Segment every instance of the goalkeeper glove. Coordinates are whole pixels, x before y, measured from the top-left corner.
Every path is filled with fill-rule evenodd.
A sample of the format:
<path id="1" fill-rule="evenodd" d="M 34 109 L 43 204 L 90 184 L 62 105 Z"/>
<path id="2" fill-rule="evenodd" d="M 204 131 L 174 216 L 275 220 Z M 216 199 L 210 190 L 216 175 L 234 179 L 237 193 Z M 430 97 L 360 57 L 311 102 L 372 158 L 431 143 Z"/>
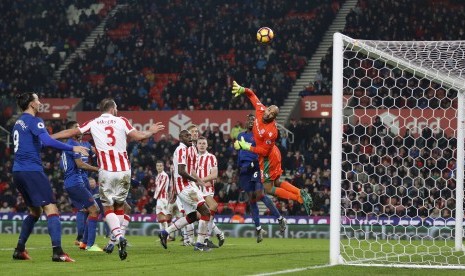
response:
<path id="1" fill-rule="evenodd" d="M 234 148 L 237 150 L 241 149 L 250 151 L 251 143 L 246 142 L 244 139 L 244 137 L 241 137 L 241 141 L 237 140 L 234 142 Z"/>
<path id="2" fill-rule="evenodd" d="M 235 81 L 233 81 L 233 85 L 232 92 L 234 95 L 234 97 L 236 97 L 244 93 L 245 92 L 245 88 L 241 86 Z"/>

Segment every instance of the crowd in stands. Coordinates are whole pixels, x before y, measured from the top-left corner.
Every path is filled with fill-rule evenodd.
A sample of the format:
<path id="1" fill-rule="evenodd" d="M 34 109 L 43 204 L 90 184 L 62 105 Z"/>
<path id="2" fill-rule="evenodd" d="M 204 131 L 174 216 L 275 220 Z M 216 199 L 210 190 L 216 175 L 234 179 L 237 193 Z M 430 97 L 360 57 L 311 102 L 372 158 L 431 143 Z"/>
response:
<path id="1" fill-rule="evenodd" d="M 94 110 L 102 97 L 113 96 L 122 110 L 221 109 L 250 109 L 246 99 L 231 100 L 229 85 L 232 79 L 255 89 L 265 104 L 280 104 L 316 48 L 321 37 L 343 1 L 231 1 L 202 1 L 202 7 L 210 7 L 200 11 L 197 1 L 132 1 L 109 21 L 104 35 L 98 38 L 95 45 L 63 71 L 58 82 L 52 82 L 49 68 L 41 80 L 30 82 L 30 75 L 41 64 L 51 64 L 43 57 L 15 47 L 25 41 L 3 25 L 3 31 L 10 39 L 0 42 L 0 59 L 5 65 L 0 72 L 1 107 L 0 122 L 11 130 L 11 103 L 3 102 L 17 91 L 34 88 L 45 97 L 83 97 L 85 110 Z M 431 133 L 427 127 L 417 136 L 407 132 L 399 134 L 390 132 L 380 120 L 370 123 L 357 122 L 344 126 L 342 195 L 344 214 L 351 217 L 368 215 L 387 216 L 425 216 L 447 217 L 453 214 L 455 203 L 453 199 L 456 139 L 448 132 Z M 454 1 L 360 0 L 347 17 L 346 34 L 360 39 L 415 40 L 464 39 L 463 21 L 465 10 L 463 5 L 456 5 Z M 324 119 L 292 120 L 288 128 L 295 134 L 293 144 L 283 135 L 278 142 L 282 155 L 285 174 L 296 187 L 307 189 L 314 199 L 313 215 L 329 215 L 331 123 Z M 353 96 L 349 107 L 385 107 L 397 108 L 419 106 L 435 108 L 455 107 L 456 92 L 427 81 L 398 80 L 394 86 L 386 86 L 395 74 L 387 76 L 382 85 L 376 88 L 377 79 L 366 69 L 364 74 L 353 77 L 346 75 L 348 90 Z M 153 213 L 155 203 L 153 192 L 155 160 L 164 160 L 167 168 L 177 142 L 171 137 L 162 137 L 159 141 L 150 140 L 129 145 L 134 179 L 141 183 L 131 188 L 129 201 L 135 213 Z M 232 146 L 233 139 L 213 128 L 203 135 L 209 139 L 209 151 L 218 156 L 220 175 L 214 195 L 226 214 L 242 209 L 247 196 L 237 187 L 236 153 Z M 12 154 L 0 138 L 0 210 L 26 211 L 24 203 L 11 180 Z M 46 148 L 43 153 L 44 166 L 58 196 L 60 211 L 72 211 L 63 188 L 62 174 L 58 166 L 59 153 Z M 321 68 L 314 82 L 302 91 L 301 95 L 330 95 L 332 58 L 329 53 L 321 62 Z M 273 26 L 277 36 L 270 46 L 256 44 L 253 31 L 264 25 Z M 284 215 L 304 215 L 302 207 L 296 202 L 273 199 Z M 48 121 L 49 132 L 61 130 L 65 122 Z M 383 69 L 374 62 L 366 65 L 382 73 Z M 17 20 L 14 14 L 6 13 L 6 18 Z M 26 70 L 14 70 L 23 62 Z M 20 51 L 9 56 L 7 51 Z M 370 97 L 372 91 L 380 97 Z"/>
<path id="2" fill-rule="evenodd" d="M 0 95 L 11 91 L 17 93 L 24 91 L 35 91 L 44 95 L 57 89 L 56 83 L 53 78 L 53 74 L 63 62 L 66 57 L 70 55 L 100 22 L 106 14 L 114 5 L 116 0 L 104 0 L 97 14 L 94 9 L 90 9 L 92 4 L 98 3 L 98 1 L 86 0 L 75 1 L 71 0 L 56 1 L 38 0 L 31 1 L 1 1 L 0 8 L 3 12 L 0 16 L 2 24 L 1 29 L 2 39 L 0 43 L 0 61 L 2 65 L 0 69 Z"/>
<path id="3" fill-rule="evenodd" d="M 328 122 L 314 120 L 309 122 L 293 120 L 296 137 L 296 143 L 278 143 L 284 158 L 283 164 L 285 164 L 284 173 L 295 186 L 308 190 L 313 196 L 315 201 L 314 215 L 329 215 L 330 177 L 329 159 L 330 145 L 327 144 L 330 126 Z M 168 172 L 174 150 L 178 142 L 170 137 L 163 136 L 158 140 L 149 139 L 142 142 L 129 142 L 128 151 L 130 157 L 134 182 L 140 184 L 132 186 L 128 200 L 133 209 L 133 213 L 152 214 L 156 205 L 156 201 L 153 197 L 156 172 L 155 165 L 156 160 L 163 160 L 165 164 L 165 170 Z M 239 189 L 237 165 L 237 153 L 233 147 L 233 141 L 227 134 L 223 134 L 217 127 L 202 133 L 209 141 L 209 151 L 217 156 L 219 173 L 220 177 L 215 186 L 215 198 L 220 204 L 220 212 L 226 215 L 235 213 L 248 214 L 247 195 Z M 12 180 L 12 175 L 11 171 L 13 159 L 10 149 L 6 147 L 4 140 L 0 140 L 0 175 L 0 206 L 15 212 L 21 212 L 27 210 L 23 200 L 17 191 Z M 50 178 L 57 200 L 57 205 L 61 212 L 72 212 L 73 210 L 63 185 L 63 173 L 59 166 L 60 158 L 60 152 L 50 148 L 44 148 L 42 155 L 45 172 Z M 305 209 L 297 202 L 274 199 L 283 215 L 305 215 Z M 63 129 L 64 121 L 46 121 L 46 126 L 49 132 L 53 133 Z M 319 133 L 313 136 L 305 131 L 309 129 L 327 129 L 322 138 Z M 83 139 L 90 139 L 86 135 Z"/>

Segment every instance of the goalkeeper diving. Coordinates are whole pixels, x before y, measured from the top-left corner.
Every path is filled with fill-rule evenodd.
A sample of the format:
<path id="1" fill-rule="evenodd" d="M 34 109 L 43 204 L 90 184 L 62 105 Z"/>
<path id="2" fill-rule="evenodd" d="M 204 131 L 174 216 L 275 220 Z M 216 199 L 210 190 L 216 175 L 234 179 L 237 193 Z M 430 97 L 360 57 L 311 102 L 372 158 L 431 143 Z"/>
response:
<path id="1" fill-rule="evenodd" d="M 259 163 L 262 181 L 266 192 L 271 195 L 287 200 L 291 199 L 304 205 L 307 213 L 310 214 L 313 201 L 311 197 L 304 189 L 300 189 L 285 181 L 280 181 L 280 177 L 282 173 L 281 164 L 281 155 L 279 150 L 275 143 L 278 136 L 278 131 L 275 119 L 279 113 L 279 109 L 275 104 L 267 107 L 262 104 L 251 89 L 240 86 L 237 82 L 233 81 L 232 93 L 237 97 L 244 94 L 248 97 L 255 109 L 255 120 L 253 130 L 253 136 L 257 146 L 251 146 L 253 145 L 243 139 L 235 141 L 234 146 L 236 150 L 240 149 L 250 151 L 258 154 Z"/>

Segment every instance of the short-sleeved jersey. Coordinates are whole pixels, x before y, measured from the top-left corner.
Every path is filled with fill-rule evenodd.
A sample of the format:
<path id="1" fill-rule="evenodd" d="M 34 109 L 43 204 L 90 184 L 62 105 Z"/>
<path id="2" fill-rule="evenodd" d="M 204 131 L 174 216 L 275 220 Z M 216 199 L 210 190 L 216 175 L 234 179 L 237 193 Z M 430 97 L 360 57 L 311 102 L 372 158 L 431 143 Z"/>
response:
<path id="1" fill-rule="evenodd" d="M 201 179 L 211 174 L 212 169 L 218 166 L 217 163 L 217 159 L 213 154 L 206 152 L 203 154 L 198 155 L 199 159 L 197 170 L 196 173 Z M 201 191 L 205 193 L 214 193 L 214 185 L 216 181 L 214 180 L 212 181 L 211 182 L 211 186 L 207 187 L 200 187 Z"/>
<path id="2" fill-rule="evenodd" d="M 127 135 L 135 129 L 125 117 L 117 117 L 107 113 L 105 113 L 99 117 L 87 122 L 80 126 L 81 134 L 90 131 L 93 138 L 97 152 L 98 163 L 99 167 L 107 171 L 126 171 L 130 170 L 130 164 L 127 153 Z"/>
<path id="3" fill-rule="evenodd" d="M 154 198 L 157 199 L 168 199 L 169 178 L 169 177 L 167 173 L 163 171 L 156 176 L 155 182 L 155 186 L 156 188 L 154 194 Z"/>
<path id="4" fill-rule="evenodd" d="M 61 155 L 60 167 L 64 170 L 64 184 L 65 188 L 67 188 L 78 185 L 84 183 L 82 176 L 82 171 L 78 167 L 74 159 L 81 159 L 81 154 L 71 151 L 63 151 Z M 78 146 L 81 144 L 76 140 L 70 138 L 66 143 L 72 146 Z"/>
<path id="5" fill-rule="evenodd" d="M 250 151 L 254 152 L 263 157 L 267 156 L 270 154 L 273 147 L 278 136 L 278 131 L 277 126 L 275 121 L 266 124 L 262 121 L 266 106 L 264 106 L 256 96 L 252 90 L 246 88 L 245 93 L 248 97 L 255 109 L 255 120 L 253 128 L 253 134 L 255 139 L 256 145 L 251 147 Z"/>
<path id="6" fill-rule="evenodd" d="M 173 156 L 174 178 L 174 184 L 176 191 L 178 195 L 185 187 L 190 186 L 190 181 L 186 178 L 182 177 L 179 173 L 178 165 L 182 164 L 187 166 L 187 146 L 183 143 L 181 142 L 176 149 Z M 187 172 L 187 167 L 186 170 Z"/>
<path id="7" fill-rule="evenodd" d="M 238 166 L 241 167 L 246 167 L 250 166 L 251 163 L 258 160 L 258 155 L 255 153 L 250 151 L 244 150 L 240 150 L 238 154 Z M 241 132 L 240 134 L 239 132 L 237 139 L 239 140 L 243 137 L 246 142 L 251 143 L 252 146 L 256 146 L 255 140 L 252 132 Z"/>
<path id="8" fill-rule="evenodd" d="M 43 171 L 42 161 L 40 155 L 42 144 L 40 140 L 39 135 L 47 132 L 43 120 L 28 113 L 23 113 L 18 119 L 15 124 L 12 131 L 13 136 L 14 150 L 15 155 L 13 167 L 13 172 L 18 171 Z"/>

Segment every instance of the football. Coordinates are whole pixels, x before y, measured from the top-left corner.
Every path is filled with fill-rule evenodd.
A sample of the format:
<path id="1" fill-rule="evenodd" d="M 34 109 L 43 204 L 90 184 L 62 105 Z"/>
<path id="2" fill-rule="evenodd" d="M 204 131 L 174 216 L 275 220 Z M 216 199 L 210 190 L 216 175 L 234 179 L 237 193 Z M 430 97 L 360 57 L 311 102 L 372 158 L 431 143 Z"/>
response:
<path id="1" fill-rule="evenodd" d="M 260 43 L 264 43 L 265 44 L 271 42 L 274 36 L 274 33 L 272 29 L 268 27 L 261 27 L 257 32 L 257 39 Z"/>

